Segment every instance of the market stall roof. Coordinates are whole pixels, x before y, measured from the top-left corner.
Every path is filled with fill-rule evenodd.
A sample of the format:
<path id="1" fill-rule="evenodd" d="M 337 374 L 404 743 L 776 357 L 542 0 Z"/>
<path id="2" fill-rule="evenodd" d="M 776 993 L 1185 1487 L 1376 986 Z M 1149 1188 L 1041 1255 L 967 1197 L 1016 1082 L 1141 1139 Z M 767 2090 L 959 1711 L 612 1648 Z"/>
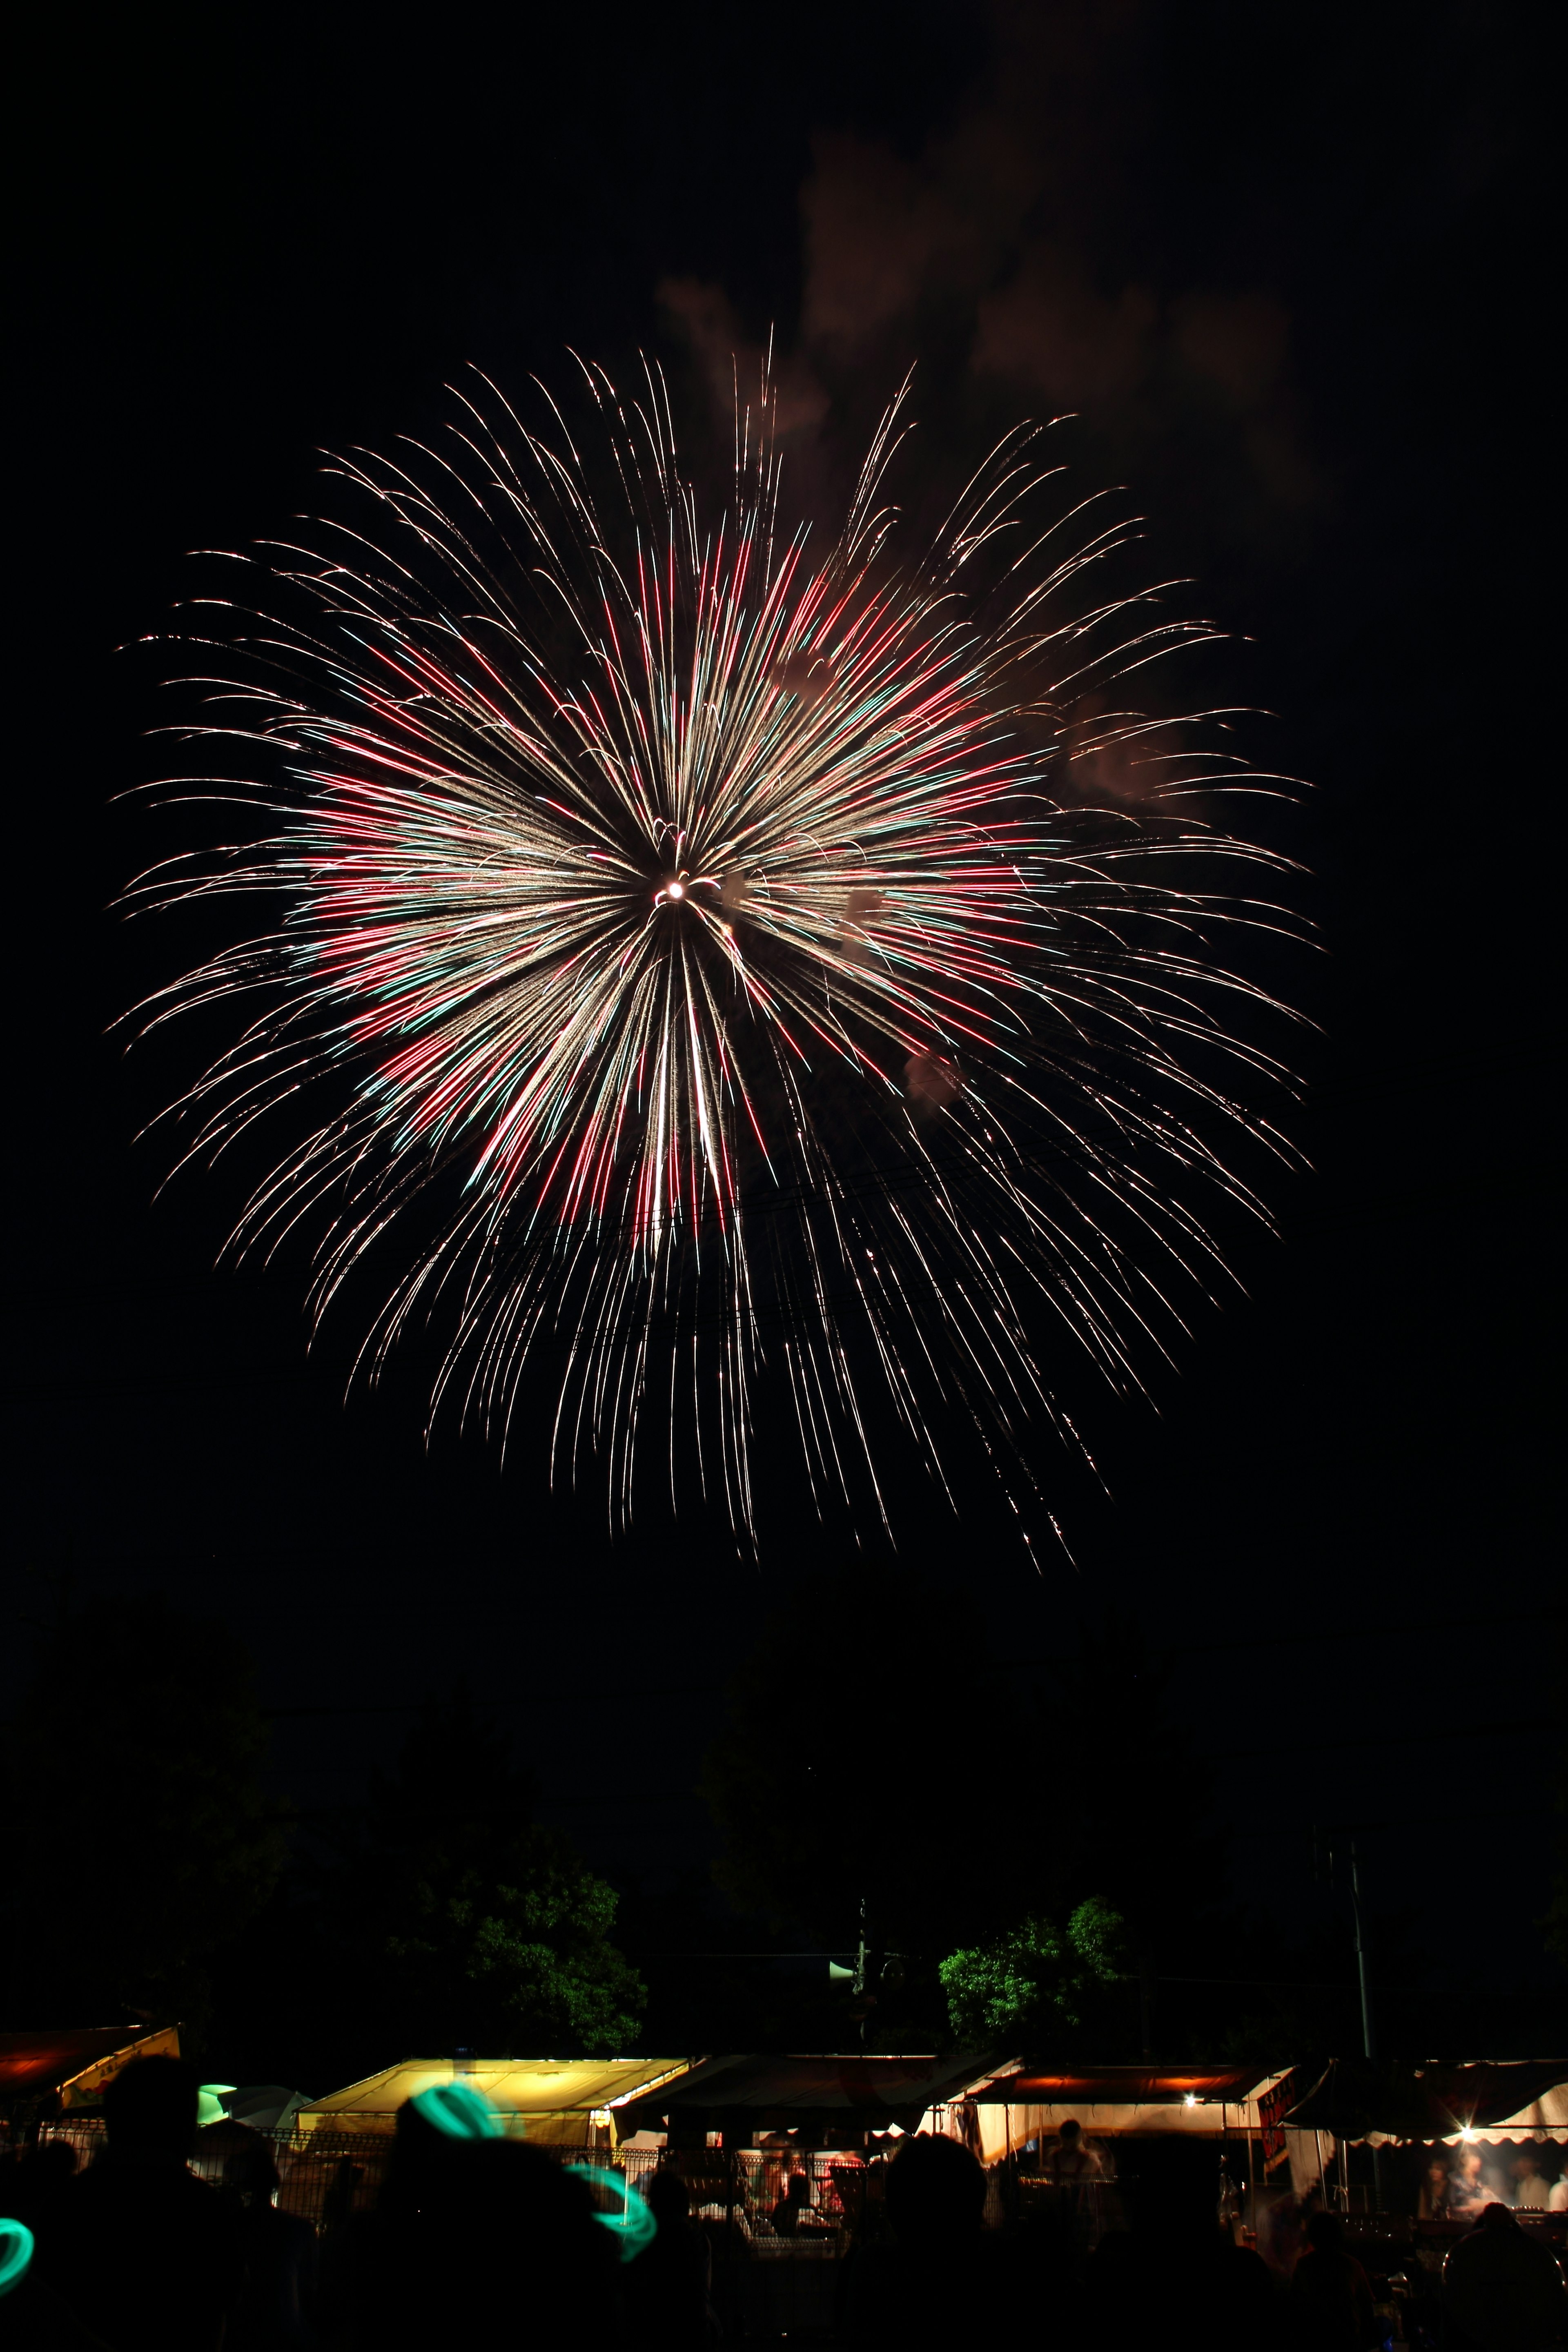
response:
<path id="1" fill-rule="evenodd" d="M 1016 2071 L 999 2075 L 968 2092 L 970 2099 L 986 2104 L 1111 2105 L 1144 2105 L 1189 2101 L 1237 2103 L 1251 2095 L 1261 2080 L 1256 2066 L 1243 2069 L 1165 2068 L 1117 2065 L 1063 2072 L 1038 2071 L 1026 2064 Z"/>
<path id="2" fill-rule="evenodd" d="M 786 2128 L 810 2116 L 855 2119 L 875 2129 L 894 2122 L 910 2130 L 931 2105 L 957 2100 L 976 2081 L 985 2078 L 997 2063 L 994 2054 L 950 2057 L 856 2054 L 718 2055 L 696 2064 L 668 2092 L 645 2095 L 637 2102 L 636 2117 L 647 2123 L 673 2111 L 745 2117 L 757 2128 Z"/>
<path id="3" fill-rule="evenodd" d="M 300 2108 L 295 2120 L 304 2130 L 384 2131 L 392 2128 L 397 2110 L 419 2092 L 458 2079 L 466 2082 L 501 2109 L 521 2117 L 525 2136 L 550 2137 L 536 2127 L 570 2118 L 584 2129 L 594 2111 L 616 2110 L 639 2094 L 683 2074 L 690 2062 L 682 2058 L 613 2060 L 493 2060 L 409 2059 Z"/>
<path id="4" fill-rule="evenodd" d="M 133 2031 L 122 2026 L 0 2034 L 0 2107 L 56 2092 L 66 2108 L 96 2103 L 107 2083 L 132 2059 L 156 2055 L 180 2055 L 177 2026 Z"/>
<path id="5" fill-rule="evenodd" d="M 1363 2059 L 1331 2060 L 1307 2095 L 1289 2110 L 1285 2122 L 1299 2128 L 1330 2130 L 1349 2140 L 1454 2141 L 1467 2136 L 1521 2138 L 1545 2132 L 1560 2137 L 1568 2133 L 1568 2060 L 1545 2061 L 1395 2063 L 1382 2066 Z"/>
<path id="6" fill-rule="evenodd" d="M 1265 2129 L 1274 2119 L 1261 2103 L 1287 2076 L 1289 2069 L 1259 2075 L 1255 2068 L 1110 2066 L 1047 2071 L 1025 2061 L 973 2086 L 944 2126 L 967 2140 L 988 2166 L 1032 2143 L 1053 2137 L 1071 2117 L 1089 2138 L 1162 2135 L 1214 2137 Z"/>
<path id="7" fill-rule="evenodd" d="M 293 2116 L 302 2108 L 310 2105 L 309 2095 L 282 2084 L 263 2084 L 238 2087 L 216 2094 L 216 2102 L 228 2120 L 249 2126 L 252 2130 L 279 2131 L 291 2128 Z"/>

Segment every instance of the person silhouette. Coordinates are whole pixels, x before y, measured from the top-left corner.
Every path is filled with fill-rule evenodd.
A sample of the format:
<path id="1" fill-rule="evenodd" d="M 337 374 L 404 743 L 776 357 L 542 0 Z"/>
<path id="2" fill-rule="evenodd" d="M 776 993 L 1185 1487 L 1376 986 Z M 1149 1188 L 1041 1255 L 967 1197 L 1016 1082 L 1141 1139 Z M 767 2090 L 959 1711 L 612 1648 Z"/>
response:
<path id="1" fill-rule="evenodd" d="M 255 2144 L 238 2147 L 224 2163 L 224 2188 L 239 2206 L 246 2269 L 245 2284 L 226 2339 L 225 2352 L 286 2352 L 312 2343 L 317 2263 L 317 2238 L 308 2221 L 277 2209 L 279 2177 L 270 2147 L 258 2136 Z"/>
<path id="2" fill-rule="evenodd" d="M 867 2352 L 891 2352 L 894 2347 L 935 2347 L 1003 2340 L 1026 2322 L 1036 2330 L 1049 2316 L 1028 2294 L 1028 2277 L 1016 2248 L 987 2235 L 983 2226 L 986 2192 L 985 2174 L 974 2155 L 951 2137 L 924 2134 L 903 2140 L 886 2174 L 885 2210 L 895 2244 L 859 2246 L 845 2266 L 840 2333 L 846 2342 Z"/>
<path id="3" fill-rule="evenodd" d="M 615 2329 L 618 2307 L 618 2251 L 611 2231 L 599 2226 L 587 2184 L 539 2148 L 500 2137 L 453 2137 L 421 2116 L 412 2100 L 399 2111 L 395 2155 L 369 2227 L 362 2232 L 349 2285 L 351 2308 L 342 2331 L 351 2343 L 384 2352 L 420 2352 L 516 2340 L 523 2314 L 531 2341 L 592 2339 Z"/>
<path id="4" fill-rule="evenodd" d="M 641 2191 L 658 2224 L 656 2238 L 626 2269 L 622 2284 L 623 2301 L 634 2340 L 661 2352 L 700 2352 L 718 2340 L 717 2323 L 710 2307 L 711 2251 L 707 2238 L 689 2221 L 689 2189 L 679 2173 L 667 2166 L 654 2173 Z"/>
<path id="5" fill-rule="evenodd" d="M 1485 2162 L 1481 2149 L 1474 2146 L 1461 2146 L 1458 2152 L 1449 2184 L 1449 2211 L 1456 2216 L 1473 2219 L 1496 2199 L 1485 2177 Z"/>
<path id="6" fill-rule="evenodd" d="M 1510 2167 L 1514 2190 L 1510 2201 L 1516 2210 L 1547 2210 L 1551 2187 L 1541 2168 L 1539 2150 L 1528 2144 L 1514 2154 Z"/>
<path id="7" fill-rule="evenodd" d="M 1449 2252 L 1442 2273 L 1445 2342 L 1459 2352 L 1544 2352 L 1562 2344 L 1568 2334 L 1568 2295 L 1558 2260 L 1549 2245 L 1525 2232 L 1507 2206 L 1495 2202 L 1485 2206 L 1470 2231 Z"/>
<path id="8" fill-rule="evenodd" d="M 784 2235 L 795 2235 L 805 2222 L 809 2228 L 811 2210 L 811 2184 L 809 2177 L 802 2172 L 795 2172 L 789 2178 L 784 2194 L 775 2201 L 771 2217 L 774 2230 Z"/>
<path id="9" fill-rule="evenodd" d="M 1417 2218 L 1424 2221 L 1436 2221 L 1446 2218 L 1448 2210 L 1450 2191 L 1448 2166 L 1445 2157 L 1436 2154 L 1428 2161 L 1424 2172 L 1417 2200 Z"/>
<path id="10" fill-rule="evenodd" d="M 1201 2342 L 1208 2352 L 1266 2352 L 1287 2340 L 1284 2298 L 1266 2263 L 1253 2250 L 1237 2246 L 1215 2218 L 1213 2153 L 1201 2143 L 1173 2137 L 1131 2146 L 1119 2171 L 1129 2228 L 1102 2237 L 1087 2267 L 1089 2339 L 1100 2352 L 1141 2352 L 1150 2344 Z"/>
<path id="11" fill-rule="evenodd" d="M 77 2172 L 77 2152 L 68 2140 L 48 2139 L 16 2153 L 10 2160 L 10 2176 L 0 2188 L 0 2209 L 27 2224 L 38 2239 L 47 2242 Z"/>
<path id="12" fill-rule="evenodd" d="M 1366 2273 L 1346 2247 L 1342 2223 L 1336 2214 L 1321 2210 L 1311 2215 L 1307 2223 L 1308 2248 L 1298 2262 L 1291 2283 L 1291 2307 L 1301 2352 L 1363 2352 L 1373 2338 L 1373 2298 Z"/>
<path id="13" fill-rule="evenodd" d="M 1083 2141 L 1081 2126 L 1076 2118 L 1069 2117 L 1063 2122 L 1058 2140 L 1047 2158 L 1047 2175 L 1058 2189 L 1076 2189 L 1083 2181 L 1100 2177 L 1100 2168 L 1098 2158 Z"/>
<path id="14" fill-rule="evenodd" d="M 199 2086 L 194 2070 L 177 2059 L 155 2056 L 132 2062 L 107 2086 L 103 2103 L 107 2146 L 98 2159 L 70 2183 L 40 2252 L 43 2277 L 83 2324 L 121 2352 L 217 2352 L 241 2286 L 244 2263 L 239 2214 L 219 2191 L 196 2178 L 187 2166 L 196 2127 Z"/>

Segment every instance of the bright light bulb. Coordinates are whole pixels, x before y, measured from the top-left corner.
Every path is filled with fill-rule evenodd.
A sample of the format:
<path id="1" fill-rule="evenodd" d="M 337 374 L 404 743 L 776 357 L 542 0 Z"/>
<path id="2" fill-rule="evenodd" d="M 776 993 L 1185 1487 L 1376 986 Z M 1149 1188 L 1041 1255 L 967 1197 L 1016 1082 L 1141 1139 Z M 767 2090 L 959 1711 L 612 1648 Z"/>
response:
<path id="1" fill-rule="evenodd" d="M 1197 2103 L 1197 2098 L 1195 2094 L 1189 2093 L 1184 2095 L 1184 2103 L 1186 2107 L 1194 2107 Z"/>

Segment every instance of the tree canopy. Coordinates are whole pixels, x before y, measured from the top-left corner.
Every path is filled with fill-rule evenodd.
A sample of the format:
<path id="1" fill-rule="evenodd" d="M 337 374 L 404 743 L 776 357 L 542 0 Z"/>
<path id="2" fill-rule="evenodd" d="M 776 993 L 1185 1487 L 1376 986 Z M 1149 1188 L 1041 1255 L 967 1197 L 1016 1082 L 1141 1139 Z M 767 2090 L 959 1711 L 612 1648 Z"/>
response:
<path id="1" fill-rule="evenodd" d="M 1096 2005 L 1095 1996 L 1123 1976 L 1124 1920 L 1106 1901 L 1092 1896 L 1076 1907 L 1062 1929 L 1044 1916 L 1031 1916 L 979 1947 L 955 1951 L 939 1964 L 938 1976 L 947 1998 L 950 2027 L 955 2044 L 978 2048 L 1002 2043 L 1041 2046 L 1063 2027 L 1081 2028 Z"/>
<path id="2" fill-rule="evenodd" d="M 376 1776 L 364 1813 L 350 1824 L 325 1893 L 338 1916 L 337 1933 L 400 2053 L 479 2047 L 492 2055 L 618 2052 L 634 2042 L 647 1996 L 641 1980 L 611 1939 L 618 1900 L 613 1889 L 586 1867 L 563 1837 L 532 1820 L 532 1789 L 499 1735 L 460 1694 L 425 1709 L 389 1771 Z"/>
<path id="3" fill-rule="evenodd" d="M 62 1612 L 42 1640 L 7 1740 L 8 1897 L 19 1927 L 9 1937 L 10 2015 L 49 2024 L 129 2010 L 198 2021 L 209 1999 L 208 1965 L 217 1949 L 246 1928 L 271 1895 L 286 1854 L 277 1807 L 269 1805 L 260 1777 L 268 1738 L 247 1654 L 221 1623 L 181 1613 L 158 1600 L 107 1600 Z"/>

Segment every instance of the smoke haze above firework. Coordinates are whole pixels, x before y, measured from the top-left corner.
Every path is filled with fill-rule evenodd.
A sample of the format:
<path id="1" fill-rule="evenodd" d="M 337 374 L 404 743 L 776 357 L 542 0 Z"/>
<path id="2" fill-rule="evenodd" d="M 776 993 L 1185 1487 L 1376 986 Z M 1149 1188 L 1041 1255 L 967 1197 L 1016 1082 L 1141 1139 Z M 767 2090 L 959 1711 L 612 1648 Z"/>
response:
<path id="1" fill-rule="evenodd" d="M 547 396 L 536 431 L 478 376 L 437 443 L 334 461 L 335 509 L 300 539 L 245 556 L 232 593 L 199 603 L 205 715 L 189 734 L 222 745 L 235 772 L 195 789 L 262 811 L 265 836 L 155 868 L 130 894 L 137 907 L 267 892 L 279 904 L 274 928 L 204 962 L 142 1008 L 151 1024 L 216 1000 L 244 1013 L 237 1039 L 173 1108 L 194 1125 L 184 1158 L 215 1159 L 260 1123 L 282 1146 L 237 1219 L 237 1251 L 309 1239 L 314 1315 L 352 1288 L 373 1374 L 406 1326 L 430 1321 L 444 1350 L 434 1391 L 506 1443 L 548 1396 L 552 1463 L 576 1475 L 598 1455 L 621 1521 L 647 1451 L 674 1494 L 689 1476 L 754 1538 L 753 1432 L 761 1402 L 787 1410 L 814 1491 L 885 1498 L 884 1432 L 910 1443 L 944 1485 L 961 1430 L 981 1441 L 1016 1504 L 1033 1496 L 1042 1423 L 1076 1437 L 1061 1396 L 1076 1365 L 1127 1385 L 1219 1262 L 1205 1195 L 1262 1208 L 1234 1159 L 1247 1138 L 1280 1148 L 1248 1102 L 1279 1070 L 1226 1012 L 1268 1003 L 1213 946 L 1238 926 L 1290 927 L 1247 879 L 1279 859 L 1214 827 L 1217 793 L 1268 786 L 1180 719 L 1134 709 L 1138 673 L 1211 630 L 1096 584 L 1131 528 L 1050 506 L 1035 429 L 1003 442 L 933 537 L 912 548 L 884 488 L 903 433 L 903 394 L 882 419 L 833 546 L 785 523 L 769 381 L 737 413 L 733 483 L 711 517 L 681 475 L 662 376 L 628 401 L 585 365 L 581 427 Z"/>

